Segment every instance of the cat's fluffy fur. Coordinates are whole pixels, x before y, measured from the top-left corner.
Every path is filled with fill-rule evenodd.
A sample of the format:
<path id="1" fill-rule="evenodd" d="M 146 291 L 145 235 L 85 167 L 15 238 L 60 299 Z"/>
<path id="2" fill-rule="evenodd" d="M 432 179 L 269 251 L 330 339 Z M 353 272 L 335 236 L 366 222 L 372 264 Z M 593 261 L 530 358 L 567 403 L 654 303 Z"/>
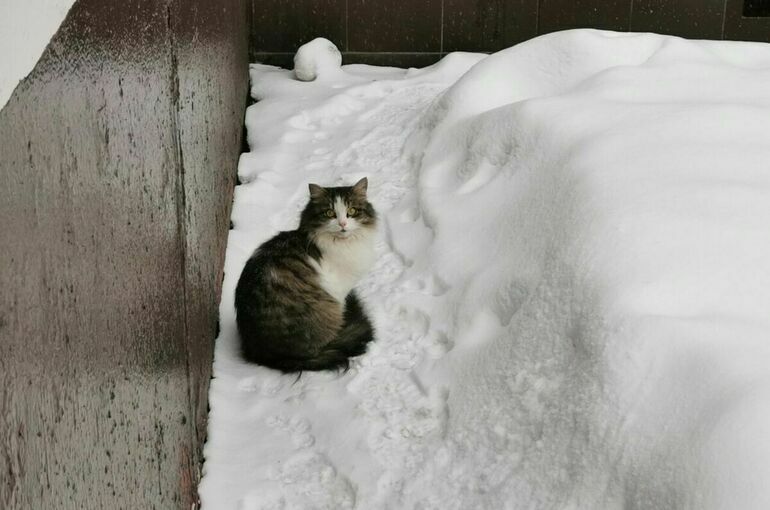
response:
<path id="1" fill-rule="evenodd" d="M 235 295 L 236 317 L 244 357 L 250 361 L 286 372 L 309 370 L 347 369 L 350 357 L 365 353 L 366 344 L 373 339 L 373 328 L 352 288 L 375 262 L 374 242 L 377 219 L 374 209 L 366 198 L 367 182 L 365 177 L 353 186 L 324 188 L 314 184 L 309 184 L 310 200 L 301 215 L 299 227 L 293 231 L 281 232 L 258 248 L 246 264 L 238 282 Z"/>

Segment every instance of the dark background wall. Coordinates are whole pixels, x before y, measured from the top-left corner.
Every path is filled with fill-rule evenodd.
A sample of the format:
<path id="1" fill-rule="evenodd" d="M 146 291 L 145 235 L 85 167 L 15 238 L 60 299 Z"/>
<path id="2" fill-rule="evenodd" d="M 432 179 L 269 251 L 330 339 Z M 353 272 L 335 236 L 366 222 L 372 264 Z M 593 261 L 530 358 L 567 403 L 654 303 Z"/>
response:
<path id="1" fill-rule="evenodd" d="M 250 8 L 245 0 L 78 0 L 35 68 L 0 112 L 0 509 L 189 509 L 195 504 L 207 410 L 206 397 L 209 382 L 230 206 L 248 88 L 247 48 Z"/>
<path id="2" fill-rule="evenodd" d="M 343 53 L 343 63 L 363 62 L 384 65 L 421 67 L 437 61 L 443 54 L 453 51 L 493 52 L 542 34 L 564 29 L 589 27 L 622 31 L 655 32 L 692 38 L 770 41 L 770 17 L 755 17 L 761 15 L 770 16 L 770 5 L 767 0 L 369 0 L 252 0 L 253 20 L 250 41 L 251 60 L 292 68 L 292 57 L 298 46 L 320 35 L 333 41 Z M 744 17 L 744 1 L 747 5 L 746 14 L 752 17 Z"/>

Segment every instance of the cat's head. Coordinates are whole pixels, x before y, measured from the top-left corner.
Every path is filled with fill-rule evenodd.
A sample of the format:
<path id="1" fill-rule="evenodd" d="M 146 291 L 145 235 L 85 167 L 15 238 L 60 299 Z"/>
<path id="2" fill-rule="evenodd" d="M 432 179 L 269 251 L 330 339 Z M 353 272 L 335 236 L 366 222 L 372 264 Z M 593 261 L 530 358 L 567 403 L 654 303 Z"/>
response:
<path id="1" fill-rule="evenodd" d="M 366 195 L 368 183 L 367 178 L 362 178 L 354 186 L 332 187 L 323 187 L 316 184 L 309 184 L 310 199 L 301 216 L 300 228 L 315 235 L 329 235 L 336 238 L 343 239 L 357 236 L 364 230 L 374 229 L 376 222 L 376 214 Z"/>

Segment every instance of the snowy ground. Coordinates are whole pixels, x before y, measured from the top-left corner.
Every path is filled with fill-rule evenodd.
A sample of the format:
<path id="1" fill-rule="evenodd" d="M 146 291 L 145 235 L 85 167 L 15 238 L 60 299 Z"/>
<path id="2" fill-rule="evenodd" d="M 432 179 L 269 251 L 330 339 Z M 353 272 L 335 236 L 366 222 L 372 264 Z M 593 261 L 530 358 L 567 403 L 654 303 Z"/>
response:
<path id="1" fill-rule="evenodd" d="M 251 152 L 242 156 L 235 197 L 211 393 L 209 438 L 200 493 L 206 509 L 680 509 L 770 509 L 770 314 L 770 44 L 695 42 L 668 37 L 580 30 L 544 36 L 493 55 L 452 54 L 433 67 L 418 71 L 354 66 L 324 70 L 314 82 L 299 82 L 290 71 L 259 65 L 252 66 L 252 95 L 261 102 L 249 108 L 246 121 Z M 299 381 L 238 359 L 232 295 L 242 266 L 255 247 L 278 231 L 294 228 L 306 198 L 308 180 L 328 185 L 349 183 L 368 175 L 372 198 L 383 219 L 377 266 L 359 287 L 379 332 L 376 341 L 347 374 L 305 373 Z"/>

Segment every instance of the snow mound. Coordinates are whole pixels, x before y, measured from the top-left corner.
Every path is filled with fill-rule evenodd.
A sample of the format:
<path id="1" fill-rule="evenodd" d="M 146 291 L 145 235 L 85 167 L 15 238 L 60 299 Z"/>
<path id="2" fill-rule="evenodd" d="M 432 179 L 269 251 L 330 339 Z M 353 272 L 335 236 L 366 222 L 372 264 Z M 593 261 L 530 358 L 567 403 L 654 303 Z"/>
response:
<path id="1" fill-rule="evenodd" d="M 319 37 L 301 46 L 296 53 L 294 57 L 294 72 L 297 79 L 301 81 L 312 81 L 318 78 L 323 78 L 328 76 L 337 74 L 340 70 L 342 59 L 341 54 L 335 45 L 330 41 L 324 38 Z"/>
<path id="2" fill-rule="evenodd" d="M 471 357 L 455 362 L 450 380 L 464 382 L 451 388 L 449 431 L 484 431 L 497 424 L 516 437 L 513 443 L 475 432 L 456 444 L 453 459 L 464 465 L 481 464 L 511 471 L 511 459 L 519 460 L 519 468 L 505 474 L 506 484 L 483 487 L 518 501 L 523 487 L 536 488 L 538 507 L 617 508 L 731 508 L 766 508 L 770 502 L 770 491 L 759 488 L 770 473 L 767 432 L 749 438 L 735 434 L 739 422 L 748 430 L 770 430 L 766 387 L 770 381 L 770 237 L 762 233 L 770 214 L 770 46 L 695 42 L 670 37 L 578 31 L 548 36 L 493 55 L 469 71 L 435 104 L 420 176 L 419 204 L 434 237 L 427 255 L 437 276 L 460 293 L 428 315 L 451 309 L 449 338 L 456 338 L 471 329 L 476 339 Z M 465 481 L 451 479 L 451 469 L 425 468 L 424 490 L 440 479 L 462 508 L 477 506 L 479 500 Z M 476 335 L 473 324 L 492 313 L 500 324 L 492 335 Z M 745 60 L 745 50 L 757 52 L 756 60 Z M 489 86 L 502 78 L 508 85 Z"/>
<path id="3" fill-rule="evenodd" d="M 250 150 L 238 166 L 244 184 L 236 188 L 210 401 L 212 407 L 201 494 L 205 508 L 512 509 L 528 508 L 621 509 L 770 509 L 770 235 L 770 44 L 688 41 L 672 37 L 576 30 L 541 37 L 490 56 L 452 54 L 430 69 L 402 71 L 345 66 L 335 80 L 298 83 L 288 71 L 254 65 L 252 94 L 261 99 L 247 114 Z M 331 185 L 353 182 L 364 174 L 383 223 L 377 265 L 357 288 L 374 320 L 378 338 L 347 374 L 305 374 L 299 379 L 243 363 L 238 356 L 232 294 L 241 268 L 255 247 L 281 229 L 294 228 L 310 180 Z"/>

